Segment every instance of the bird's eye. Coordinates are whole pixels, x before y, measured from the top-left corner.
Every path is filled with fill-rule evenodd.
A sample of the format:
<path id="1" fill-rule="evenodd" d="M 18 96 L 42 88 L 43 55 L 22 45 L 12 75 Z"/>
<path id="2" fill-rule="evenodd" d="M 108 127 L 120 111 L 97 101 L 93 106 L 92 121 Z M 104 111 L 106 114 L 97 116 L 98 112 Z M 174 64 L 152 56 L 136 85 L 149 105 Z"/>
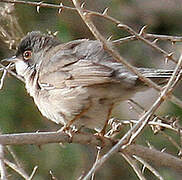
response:
<path id="1" fill-rule="evenodd" d="M 32 54 L 33 53 L 29 50 L 28 50 L 24 52 L 23 55 L 24 59 L 27 60 L 31 58 Z"/>

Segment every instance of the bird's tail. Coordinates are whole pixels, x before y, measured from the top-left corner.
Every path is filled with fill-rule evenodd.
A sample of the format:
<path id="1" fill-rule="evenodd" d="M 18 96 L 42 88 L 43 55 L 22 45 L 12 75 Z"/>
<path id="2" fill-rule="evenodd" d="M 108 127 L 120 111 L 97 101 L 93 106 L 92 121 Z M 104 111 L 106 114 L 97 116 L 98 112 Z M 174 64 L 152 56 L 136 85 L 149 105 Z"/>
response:
<path id="1" fill-rule="evenodd" d="M 173 70 L 156 69 L 143 68 L 138 68 L 138 69 L 145 77 L 149 78 L 153 81 L 158 84 L 163 84 L 167 83 L 168 79 L 172 76 Z"/>

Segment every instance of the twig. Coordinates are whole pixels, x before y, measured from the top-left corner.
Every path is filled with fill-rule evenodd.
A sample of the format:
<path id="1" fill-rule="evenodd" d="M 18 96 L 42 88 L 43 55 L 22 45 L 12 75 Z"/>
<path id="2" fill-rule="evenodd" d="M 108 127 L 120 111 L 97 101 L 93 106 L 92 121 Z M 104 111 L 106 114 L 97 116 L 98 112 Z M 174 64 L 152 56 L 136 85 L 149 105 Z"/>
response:
<path id="1" fill-rule="evenodd" d="M 100 157 L 101 148 L 97 146 L 97 153 L 96 157 L 95 162 L 96 163 Z M 95 172 L 93 172 L 91 176 L 91 180 L 94 180 Z"/>
<path id="2" fill-rule="evenodd" d="M 28 179 L 28 180 L 32 180 L 38 168 L 38 166 L 35 166 L 29 178 Z"/>
<path id="3" fill-rule="evenodd" d="M 17 166 L 22 170 L 23 174 L 27 174 L 26 175 L 28 178 L 28 174 L 25 172 L 22 164 L 17 157 L 15 153 L 11 147 L 12 146 L 6 146 L 6 148 L 7 148 L 9 152 L 12 156 Z"/>
<path id="4" fill-rule="evenodd" d="M 1 32 L 0 37 L 7 45 L 8 43 L 9 49 L 16 49 L 17 44 L 24 35 L 19 25 L 17 20 L 16 15 L 14 15 L 15 10 L 14 5 L 15 4 L 9 4 L 5 3 L 7 4 L 3 4 L 3 7 L 0 7 L 0 13 L 1 17 L 0 21 L 1 23 L 0 32 Z"/>
<path id="5" fill-rule="evenodd" d="M 178 133 L 179 133 L 180 129 L 172 127 L 172 126 L 166 123 L 164 123 L 156 121 L 150 121 L 149 120 L 148 125 L 157 126 L 163 127 L 174 131 Z M 123 124 L 129 124 L 130 126 L 131 123 L 134 124 L 138 123 L 138 120 L 136 119 L 131 119 L 129 120 L 121 120 L 120 123 Z"/>
<path id="6" fill-rule="evenodd" d="M 8 166 L 20 175 L 26 180 L 28 180 L 29 176 L 27 176 L 27 173 L 26 175 L 23 169 L 19 167 L 15 164 L 11 162 L 6 159 L 4 161 L 7 166 Z"/>
<path id="7" fill-rule="evenodd" d="M 7 73 L 7 69 L 6 71 L 4 68 L 2 76 L 0 80 L 0 89 L 2 89 L 4 82 L 5 77 Z"/>
<path id="8" fill-rule="evenodd" d="M 182 42 L 182 37 L 180 36 L 175 36 L 163 35 L 151 34 L 147 33 L 143 36 L 146 38 L 152 38 L 166 41 L 167 39 L 167 41 L 176 42 Z"/>
<path id="9" fill-rule="evenodd" d="M 2 88 L 4 83 L 4 79 L 5 79 L 7 72 L 7 68 L 8 70 L 11 65 L 11 62 L 9 65 L 4 68 L 6 69 L 3 69 L 3 73 L 1 78 L 0 81 L 0 91 Z"/>
<path id="10" fill-rule="evenodd" d="M 62 132 L 39 132 L 37 133 L 29 133 L 11 134 L 4 134 L 0 135 L 0 144 L 5 145 L 18 145 L 33 144 L 38 145 L 50 143 L 61 143 L 59 142 L 66 143 L 73 142 L 83 144 L 90 144 L 100 146 L 104 143 L 95 136 L 91 134 L 85 133 L 74 133 L 72 138 L 70 140 L 70 136 L 66 133 Z M 105 143 L 112 144 L 112 141 L 105 139 Z"/>
<path id="11" fill-rule="evenodd" d="M 0 63 L 0 67 L 2 68 L 12 75 L 18 79 L 23 82 L 25 82 L 23 78 L 17 74 L 6 67 Z"/>
<path id="12" fill-rule="evenodd" d="M 172 137 L 166 134 L 165 132 L 161 131 L 160 133 L 172 143 L 178 150 L 182 152 L 182 148 L 174 141 Z"/>
<path id="13" fill-rule="evenodd" d="M 173 53 L 169 53 L 159 47 L 154 43 L 149 41 L 142 36 L 145 34 L 144 31 L 146 27 L 145 25 L 142 29 L 141 29 L 139 34 L 136 32 L 130 27 L 124 24 L 123 24 L 119 21 L 112 17 L 107 15 L 108 14 L 102 14 L 97 12 L 82 10 L 82 14 L 84 14 L 84 12 L 89 14 L 89 16 L 94 15 L 94 16 L 98 16 L 102 17 L 111 21 L 117 25 L 117 27 L 124 29 L 131 34 L 136 38 L 142 41 L 146 44 L 150 46 L 154 49 L 156 50 L 165 56 L 165 58 L 167 58 L 171 60 L 176 63 L 178 62 L 172 57 Z M 94 32 L 92 31 L 94 28 L 93 27 L 92 23 L 89 23 L 87 21 L 87 25 L 89 28 L 88 24 L 89 24 L 91 28 L 92 26 L 92 29 L 91 31 L 95 36 L 98 40 L 100 38 L 97 38 L 98 34 L 98 32 L 96 31 Z M 84 16 L 82 18 L 86 19 L 84 17 Z M 98 36 L 102 37 L 101 36 L 101 35 Z"/>
<path id="14" fill-rule="evenodd" d="M 133 169 L 139 178 L 141 180 L 146 180 L 146 179 L 139 168 L 138 167 L 138 166 L 135 160 L 127 154 L 121 153 L 121 154 L 124 158 L 130 165 Z"/>
<path id="15" fill-rule="evenodd" d="M 63 9 L 74 10 L 76 11 L 76 9 L 71 7 L 65 6 L 63 6 L 62 2 L 60 5 L 45 3 L 42 2 L 40 5 L 40 2 L 23 1 L 21 0 L 0 0 L 2 2 L 6 3 L 21 4 L 33 6 L 38 7 L 39 5 L 39 7 L 54 8 L 61 9 L 59 8 Z"/>
<path id="16" fill-rule="evenodd" d="M 7 180 L 7 174 L 4 160 L 4 146 L 0 144 L 0 166 L 1 180 Z"/>
<path id="17" fill-rule="evenodd" d="M 178 42 L 182 42 L 182 38 L 181 36 L 177 36 L 161 35 L 146 33 L 144 33 L 143 36 L 146 39 L 155 39 L 165 41 L 169 41 L 173 43 Z M 129 36 L 122 38 L 117 39 L 112 41 L 113 43 L 117 45 L 118 43 L 118 45 L 132 41 L 138 40 L 135 35 L 131 35 L 133 36 Z"/>
<path id="18" fill-rule="evenodd" d="M 124 150 L 122 149 L 119 150 L 122 152 L 124 152 L 130 155 L 131 156 L 136 155 L 136 156 L 141 158 L 145 161 L 153 164 L 160 167 L 162 166 L 167 168 L 171 168 L 176 170 L 180 172 L 181 174 L 182 164 L 182 160 L 167 153 L 158 151 L 159 150 L 149 148 L 139 145 L 133 145 L 135 144 L 131 145 Z"/>
<path id="19" fill-rule="evenodd" d="M 51 176 L 51 180 L 58 180 L 54 175 L 52 171 L 50 170 L 49 172 Z"/>
<path id="20" fill-rule="evenodd" d="M 38 133 L 32 133 L 10 134 L 6 134 L 0 135 L 0 144 L 5 145 L 23 145 L 28 144 L 41 145 L 51 143 L 70 143 L 70 138 L 66 133 L 50 132 L 40 132 Z M 178 171 L 181 172 L 182 166 L 182 160 L 171 155 L 167 153 L 158 151 L 159 150 L 151 149 L 140 145 L 132 144 L 134 145 L 130 145 L 125 149 L 120 149 L 119 151 L 128 153 L 129 155 L 133 155 L 133 154 L 139 157 L 140 157 L 146 161 L 154 163 L 159 166 L 164 166 Z M 92 134 L 84 133 L 74 133 L 71 142 L 75 143 L 84 144 L 89 144 L 93 146 L 101 146 L 103 142 L 103 141 L 99 140 L 98 137 L 97 137 Z M 105 146 L 111 146 L 107 140 Z"/>
<path id="21" fill-rule="evenodd" d="M 141 158 L 134 155 L 133 156 L 134 158 L 140 162 L 152 172 L 159 180 L 164 180 L 161 175 L 160 175 L 156 169 L 155 169 Z"/>

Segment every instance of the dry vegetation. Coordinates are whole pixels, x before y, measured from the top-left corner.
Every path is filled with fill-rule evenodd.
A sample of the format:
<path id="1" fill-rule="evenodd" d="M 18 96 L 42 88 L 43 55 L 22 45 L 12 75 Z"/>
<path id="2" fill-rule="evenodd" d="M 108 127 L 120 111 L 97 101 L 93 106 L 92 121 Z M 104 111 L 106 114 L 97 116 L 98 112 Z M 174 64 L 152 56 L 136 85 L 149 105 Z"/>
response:
<path id="1" fill-rule="evenodd" d="M 174 49 L 164 48 L 159 45 L 158 41 L 167 44 L 174 44 L 182 41 L 182 37 L 163 35 L 149 33 L 145 25 L 136 31 L 132 27 L 122 23 L 109 14 L 109 7 L 102 12 L 92 11 L 85 7 L 86 5 L 78 0 L 72 0 L 73 6 L 66 6 L 63 4 L 52 4 L 41 2 L 35 2 L 12 0 L 1 0 L 2 4 L 0 11 L 1 15 L 1 25 L 0 30 L 1 36 L 1 40 L 8 45 L 10 49 L 16 48 L 17 44 L 23 35 L 22 31 L 15 14 L 15 9 L 14 4 L 18 5 L 23 4 L 27 6 L 35 6 L 38 13 L 41 13 L 41 8 L 52 8 L 58 10 L 59 16 L 64 11 L 78 13 L 88 28 L 98 40 L 102 42 L 105 49 L 116 59 L 130 70 L 139 76 L 141 80 L 145 82 L 149 86 L 158 92 L 158 97 L 150 107 L 146 109 L 143 105 L 133 100 L 129 100 L 130 110 L 136 113 L 138 118 L 134 119 L 119 120 L 114 118 L 109 121 L 110 125 L 104 141 L 105 145 L 103 149 L 98 149 L 97 158 L 95 154 L 95 162 L 91 165 L 89 170 L 85 169 L 83 173 L 78 177 L 72 177 L 75 179 L 97 179 L 95 176 L 102 166 L 115 154 L 123 157 L 132 168 L 140 180 L 148 179 L 145 174 L 145 169 L 147 169 L 153 174 L 155 179 L 164 179 L 161 174 L 157 169 L 164 167 L 169 168 L 176 174 L 176 177 L 180 177 L 182 170 L 182 164 L 181 155 L 182 151 L 181 142 L 175 140 L 181 138 L 182 130 L 178 118 L 174 117 L 169 117 L 159 116 L 156 112 L 163 102 L 168 100 L 182 108 L 182 101 L 172 94 L 181 78 L 180 73 L 182 65 L 182 54 L 178 55 Z M 93 134 L 79 133 L 73 133 L 71 138 L 63 132 L 58 132 L 40 132 L 32 133 L 4 134 L 0 135 L 0 165 L 1 179 L 5 180 L 9 178 L 9 169 L 7 172 L 7 166 L 23 178 L 31 180 L 35 178 L 37 166 L 33 169 L 32 173 L 26 173 L 26 168 L 22 167 L 22 164 L 11 148 L 15 145 L 24 145 L 33 144 L 39 146 L 50 143 L 66 143 L 89 144 L 93 147 L 102 146 L 103 142 Z M 130 44 L 134 41 L 139 41 L 146 45 L 153 52 L 160 54 L 160 60 L 166 63 L 173 63 L 175 67 L 175 71 L 165 87 L 163 89 L 147 78 L 146 78 L 133 66 L 118 52 L 107 44 L 111 40 L 115 46 L 121 46 L 126 43 Z M 145 127 L 149 127 L 147 131 L 153 130 L 153 134 L 160 134 L 164 136 L 178 152 L 176 155 L 168 153 L 163 150 L 156 150 L 149 142 L 147 146 L 136 144 L 138 138 L 143 135 Z M 118 31 L 127 32 L 127 36 L 116 39 L 108 38 L 104 37 L 95 25 L 93 20 L 98 18 L 106 20 Z M 6 76 L 9 73 L 20 80 L 24 80 L 13 71 L 13 66 L 10 64 L 7 66 L 0 64 L 2 73 L 0 84 L 1 90 Z M 59 179 L 51 170 L 50 175 L 52 179 Z M 9 159 L 7 155 L 6 151 L 13 156 Z M 165 131 L 169 130 L 175 139 Z M 167 116 L 171 112 L 166 112 Z M 125 128 L 125 134 L 122 133 Z M 155 138 L 159 137 L 156 135 Z"/>

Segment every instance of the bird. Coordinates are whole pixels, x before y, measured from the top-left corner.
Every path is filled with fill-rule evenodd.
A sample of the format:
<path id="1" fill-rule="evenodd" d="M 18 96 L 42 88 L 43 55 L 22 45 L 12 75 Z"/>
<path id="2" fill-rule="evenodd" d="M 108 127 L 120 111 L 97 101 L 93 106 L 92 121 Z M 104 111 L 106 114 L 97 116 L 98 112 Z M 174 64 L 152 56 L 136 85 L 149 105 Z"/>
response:
<path id="1" fill-rule="evenodd" d="M 27 92 L 32 96 L 35 103 L 43 116 L 56 123 L 62 125 L 66 128 L 74 127 L 78 128 L 82 126 L 91 129 L 93 129 L 102 134 L 104 134 L 108 121 L 111 116 L 113 108 L 120 102 L 132 98 L 136 92 L 143 91 L 149 87 L 135 74 L 130 71 L 110 55 L 99 40 L 79 39 L 64 43 L 60 42 L 57 38 L 49 34 L 45 34 L 38 31 L 31 31 L 21 41 L 14 56 L 8 58 L 8 61 L 15 64 L 15 68 L 18 75 L 24 78 Z M 161 84 L 165 83 L 167 79 L 171 77 L 173 70 L 146 68 L 136 68 L 139 72 L 156 83 Z"/>

